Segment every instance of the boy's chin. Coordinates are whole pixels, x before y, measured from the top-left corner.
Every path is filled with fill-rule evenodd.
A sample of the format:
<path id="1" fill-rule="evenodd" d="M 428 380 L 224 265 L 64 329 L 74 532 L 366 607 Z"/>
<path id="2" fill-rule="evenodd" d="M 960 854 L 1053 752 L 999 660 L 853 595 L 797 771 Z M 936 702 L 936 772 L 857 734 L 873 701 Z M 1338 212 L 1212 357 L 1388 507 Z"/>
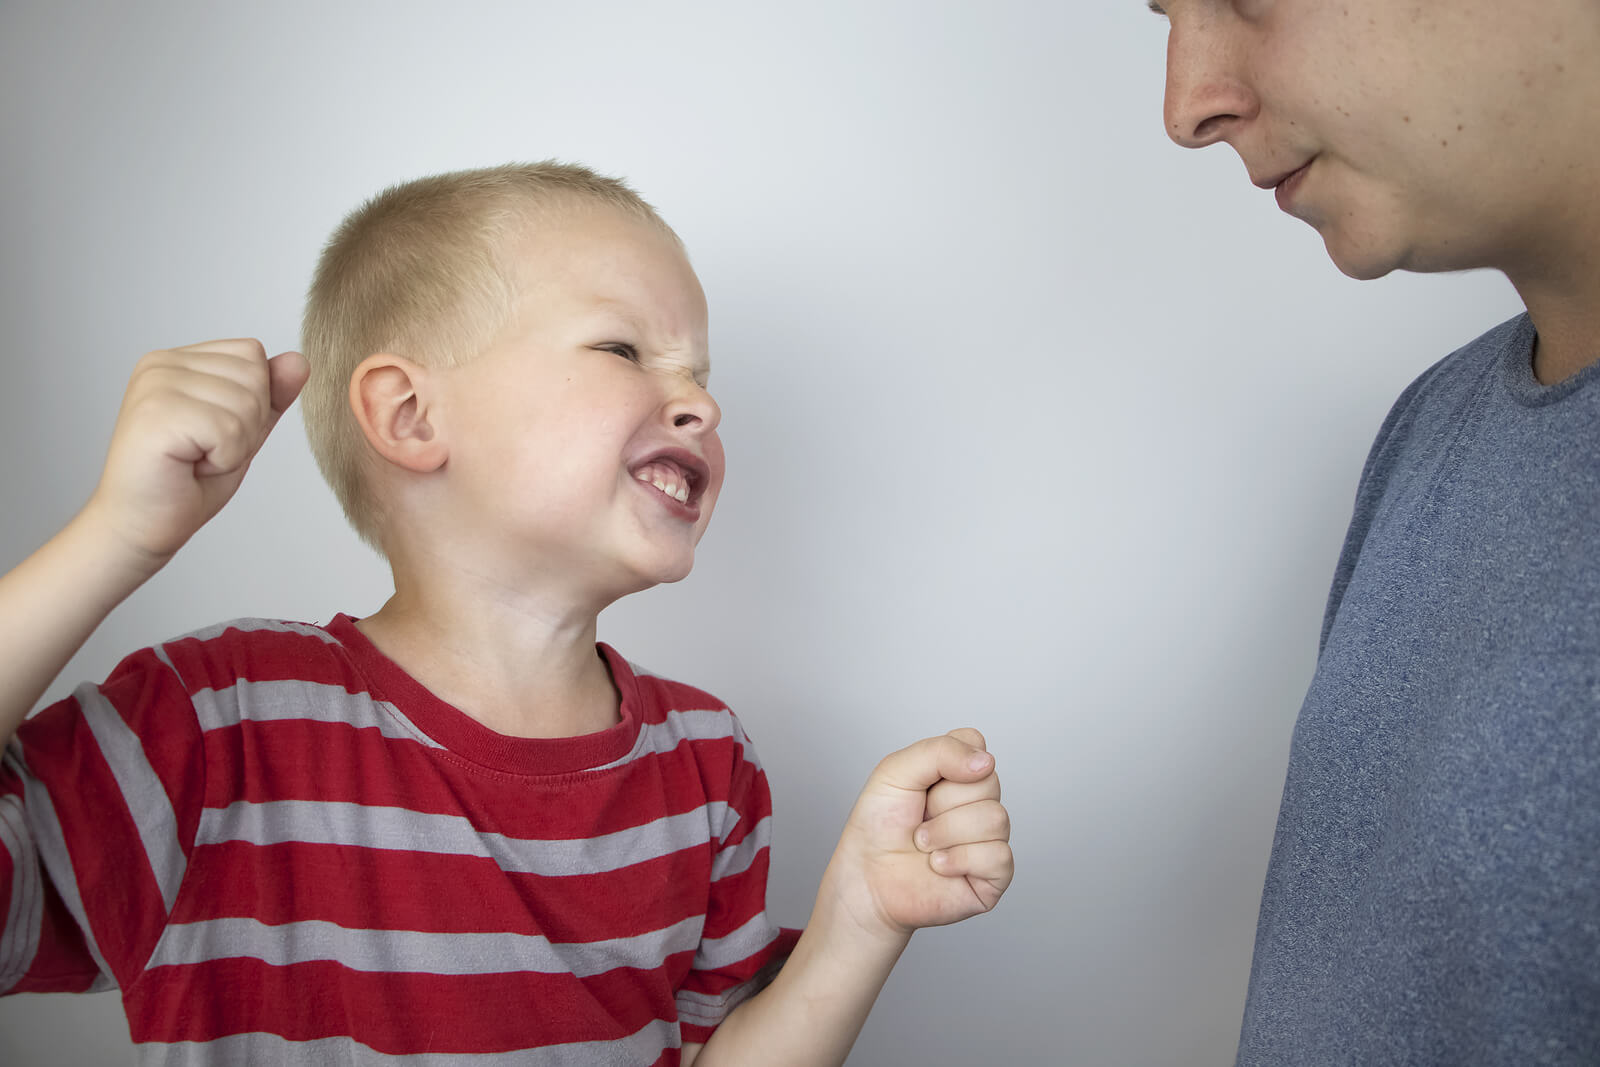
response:
<path id="1" fill-rule="evenodd" d="M 694 562 L 692 558 L 681 561 L 663 561 L 651 566 L 642 567 L 634 571 L 633 580 L 619 593 L 619 597 L 645 591 L 656 586 L 677 583 L 687 577 L 692 572 Z"/>
<path id="2" fill-rule="evenodd" d="M 694 567 L 692 558 L 687 564 L 664 571 L 655 577 L 650 584 L 655 585 L 671 584 L 679 582 L 688 577 Z"/>

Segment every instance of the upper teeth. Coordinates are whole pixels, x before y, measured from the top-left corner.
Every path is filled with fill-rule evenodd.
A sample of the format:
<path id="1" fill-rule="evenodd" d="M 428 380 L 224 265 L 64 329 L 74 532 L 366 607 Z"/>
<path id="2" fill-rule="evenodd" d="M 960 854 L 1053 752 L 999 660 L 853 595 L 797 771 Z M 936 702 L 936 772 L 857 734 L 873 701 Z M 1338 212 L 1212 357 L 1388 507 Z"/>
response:
<path id="1" fill-rule="evenodd" d="M 674 467 L 664 464 L 652 463 L 636 471 L 634 476 L 638 481 L 652 485 L 657 489 L 681 503 L 685 503 L 689 496 L 689 485 L 681 473 Z"/>

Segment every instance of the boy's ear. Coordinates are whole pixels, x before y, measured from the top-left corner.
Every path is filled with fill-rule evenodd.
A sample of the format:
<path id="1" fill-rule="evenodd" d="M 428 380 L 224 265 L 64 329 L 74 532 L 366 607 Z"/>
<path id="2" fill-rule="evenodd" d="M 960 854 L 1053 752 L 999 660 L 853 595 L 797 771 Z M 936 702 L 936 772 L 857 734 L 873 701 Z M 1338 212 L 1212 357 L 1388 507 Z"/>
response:
<path id="1" fill-rule="evenodd" d="M 428 473 L 442 467 L 449 453 L 439 428 L 432 420 L 437 416 L 433 408 L 428 369 L 399 356 L 381 353 L 366 357 L 352 373 L 349 389 L 349 401 L 356 419 L 369 443 L 384 459 L 404 469 L 418 473 Z"/>

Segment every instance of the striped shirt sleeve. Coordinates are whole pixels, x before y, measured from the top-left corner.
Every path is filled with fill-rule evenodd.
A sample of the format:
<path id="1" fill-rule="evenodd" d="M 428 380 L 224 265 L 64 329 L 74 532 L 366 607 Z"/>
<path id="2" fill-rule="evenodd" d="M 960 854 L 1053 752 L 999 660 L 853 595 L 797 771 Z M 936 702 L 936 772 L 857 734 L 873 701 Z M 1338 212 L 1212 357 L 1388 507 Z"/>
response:
<path id="1" fill-rule="evenodd" d="M 690 973 L 676 997 L 683 1041 L 703 1043 L 739 1004 L 766 986 L 776 974 L 798 938 L 799 931 L 778 927 L 766 914 L 766 893 L 770 856 L 771 800 L 767 779 L 749 739 L 735 717 L 733 721 L 734 744 L 729 747 L 729 800 L 717 831 L 708 906 L 703 930 Z"/>
<path id="2" fill-rule="evenodd" d="M 101 686 L 82 685 L 69 697 L 27 719 L 4 751 L 0 780 L 0 993 L 103 990 L 126 984 L 140 973 L 162 930 L 183 878 L 204 792 L 199 729 L 186 689 L 158 650 L 146 650 L 124 660 Z"/>

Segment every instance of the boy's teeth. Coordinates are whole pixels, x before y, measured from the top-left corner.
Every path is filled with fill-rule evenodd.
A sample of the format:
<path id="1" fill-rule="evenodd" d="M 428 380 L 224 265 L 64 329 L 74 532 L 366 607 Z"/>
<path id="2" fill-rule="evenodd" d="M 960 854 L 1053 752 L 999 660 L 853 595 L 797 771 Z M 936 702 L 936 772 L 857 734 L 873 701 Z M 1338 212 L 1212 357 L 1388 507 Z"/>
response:
<path id="1" fill-rule="evenodd" d="M 685 503 L 689 496 L 689 486 L 674 468 L 653 464 L 634 473 L 637 480 L 647 483 L 681 503 Z"/>

